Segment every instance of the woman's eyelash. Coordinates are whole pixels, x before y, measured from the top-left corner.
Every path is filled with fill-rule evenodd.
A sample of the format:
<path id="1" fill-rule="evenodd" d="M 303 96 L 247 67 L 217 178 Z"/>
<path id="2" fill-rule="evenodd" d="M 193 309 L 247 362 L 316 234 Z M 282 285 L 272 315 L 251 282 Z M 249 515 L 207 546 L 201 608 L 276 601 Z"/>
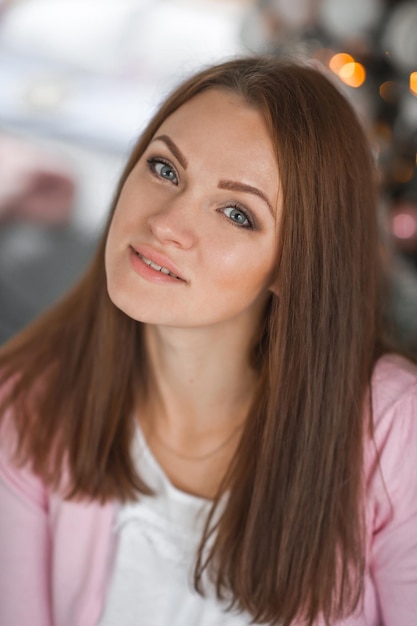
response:
<path id="1" fill-rule="evenodd" d="M 250 229 L 252 230 L 256 228 L 255 222 L 252 217 L 248 211 L 238 204 L 234 203 L 235 204 L 230 204 L 220 209 L 220 210 L 235 227 L 246 229 Z M 226 211 L 230 211 L 230 215 L 227 215 Z M 242 215 L 246 223 L 242 222 Z M 236 219 L 233 219 L 233 214 Z"/>
<path id="2" fill-rule="evenodd" d="M 152 173 L 159 178 L 165 181 L 171 182 L 176 185 L 177 185 L 179 181 L 179 177 L 176 170 L 172 164 L 167 160 L 161 157 L 152 157 L 147 159 L 147 163 Z M 175 180 L 171 177 L 163 175 L 162 171 L 158 171 L 157 166 L 159 165 L 163 167 L 164 166 L 170 170 L 169 174 L 170 173 L 174 175 Z"/>
<path id="3" fill-rule="evenodd" d="M 256 227 L 255 221 L 249 212 L 237 203 L 232 203 L 218 209 L 228 220 L 232 225 L 238 228 L 254 230 Z M 162 157 L 151 157 L 146 160 L 151 173 L 159 179 L 173 183 L 175 185 L 179 185 L 179 177 L 174 167 L 169 161 Z M 163 166 L 168 169 L 164 172 L 169 175 L 164 175 L 162 171 Z M 158 171 L 158 166 L 162 166 L 161 171 Z"/>

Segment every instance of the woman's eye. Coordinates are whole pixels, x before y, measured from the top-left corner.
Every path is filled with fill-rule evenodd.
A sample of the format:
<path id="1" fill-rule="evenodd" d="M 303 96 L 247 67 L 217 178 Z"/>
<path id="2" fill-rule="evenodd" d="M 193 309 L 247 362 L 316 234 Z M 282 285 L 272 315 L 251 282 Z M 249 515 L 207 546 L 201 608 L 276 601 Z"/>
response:
<path id="1" fill-rule="evenodd" d="M 148 163 L 152 171 L 159 177 L 169 181 L 176 185 L 178 184 L 178 178 L 175 170 L 172 166 L 165 162 L 161 160 L 157 159 L 149 159 Z"/>
<path id="2" fill-rule="evenodd" d="M 244 228 L 253 228 L 253 224 L 247 215 L 245 211 L 240 208 L 236 206 L 229 206 L 222 210 L 225 215 L 235 224 Z"/>

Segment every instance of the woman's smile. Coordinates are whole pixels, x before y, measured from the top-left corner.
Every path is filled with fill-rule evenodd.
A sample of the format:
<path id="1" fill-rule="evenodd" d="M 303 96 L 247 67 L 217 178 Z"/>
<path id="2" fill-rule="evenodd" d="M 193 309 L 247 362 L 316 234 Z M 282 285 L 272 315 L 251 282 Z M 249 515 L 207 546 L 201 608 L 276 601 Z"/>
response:
<path id="1" fill-rule="evenodd" d="M 267 126 L 261 114 L 237 96 L 221 90 L 211 90 L 194 97 L 165 120 L 130 174 L 122 189 L 111 224 L 106 249 L 106 270 L 110 297 L 117 306 L 134 319 L 153 324 L 182 327 L 207 326 L 249 315 L 256 321 L 267 297 L 276 258 L 279 184 L 276 158 Z"/>
<path id="2" fill-rule="evenodd" d="M 148 280 L 155 281 L 160 281 L 170 283 L 179 283 L 186 284 L 187 281 L 181 276 L 179 272 L 168 259 L 164 258 L 158 253 L 152 250 L 148 252 L 149 249 L 146 250 L 147 256 L 139 250 L 132 246 L 131 247 L 131 262 L 134 269 L 142 276 Z"/>

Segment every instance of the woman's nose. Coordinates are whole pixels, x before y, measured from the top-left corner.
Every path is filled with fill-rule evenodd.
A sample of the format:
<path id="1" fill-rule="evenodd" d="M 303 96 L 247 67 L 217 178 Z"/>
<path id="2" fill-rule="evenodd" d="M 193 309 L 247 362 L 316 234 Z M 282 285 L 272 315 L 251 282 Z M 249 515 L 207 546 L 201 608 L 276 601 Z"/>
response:
<path id="1" fill-rule="evenodd" d="M 184 206 L 184 202 L 178 198 L 162 209 L 151 214 L 148 218 L 148 225 L 155 238 L 162 242 L 168 243 L 172 243 L 179 247 L 186 249 L 190 248 L 194 245 L 196 238 L 195 228 L 190 210 Z"/>

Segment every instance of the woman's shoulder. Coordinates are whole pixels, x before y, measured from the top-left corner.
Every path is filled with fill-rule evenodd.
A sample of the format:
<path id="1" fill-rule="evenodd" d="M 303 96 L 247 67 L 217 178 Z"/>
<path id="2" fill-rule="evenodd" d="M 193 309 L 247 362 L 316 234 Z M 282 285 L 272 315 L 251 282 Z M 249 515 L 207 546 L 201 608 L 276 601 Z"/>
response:
<path id="1" fill-rule="evenodd" d="M 417 420 L 417 366 L 409 360 L 398 354 L 391 353 L 383 356 L 379 359 L 375 365 L 372 377 L 371 384 L 373 419 L 374 427 L 376 427 L 383 421 L 388 419 L 397 413 L 409 415 L 412 419 Z"/>
<path id="2" fill-rule="evenodd" d="M 376 364 L 371 382 L 372 400 L 372 434 L 367 443 L 365 452 L 366 456 L 367 481 L 377 503 L 380 517 L 384 510 L 388 518 L 395 512 L 403 511 L 404 516 L 410 516 L 410 502 L 417 508 L 417 367 L 411 362 L 399 355 L 389 354 L 381 358 Z M 413 516 L 417 515 L 417 510 L 413 510 Z"/>
<path id="3" fill-rule="evenodd" d="M 33 473 L 28 465 L 23 466 L 19 463 L 17 458 L 18 442 L 18 436 L 13 412 L 13 408 L 8 408 L 5 412 L 0 422 L 0 499 L 3 500 L 4 494 L 3 490 L 6 489 L 9 493 L 13 493 L 30 504 L 43 509 L 46 509 L 46 487 L 41 479 Z M 0 390 L 0 400 L 5 391 L 4 388 Z"/>

